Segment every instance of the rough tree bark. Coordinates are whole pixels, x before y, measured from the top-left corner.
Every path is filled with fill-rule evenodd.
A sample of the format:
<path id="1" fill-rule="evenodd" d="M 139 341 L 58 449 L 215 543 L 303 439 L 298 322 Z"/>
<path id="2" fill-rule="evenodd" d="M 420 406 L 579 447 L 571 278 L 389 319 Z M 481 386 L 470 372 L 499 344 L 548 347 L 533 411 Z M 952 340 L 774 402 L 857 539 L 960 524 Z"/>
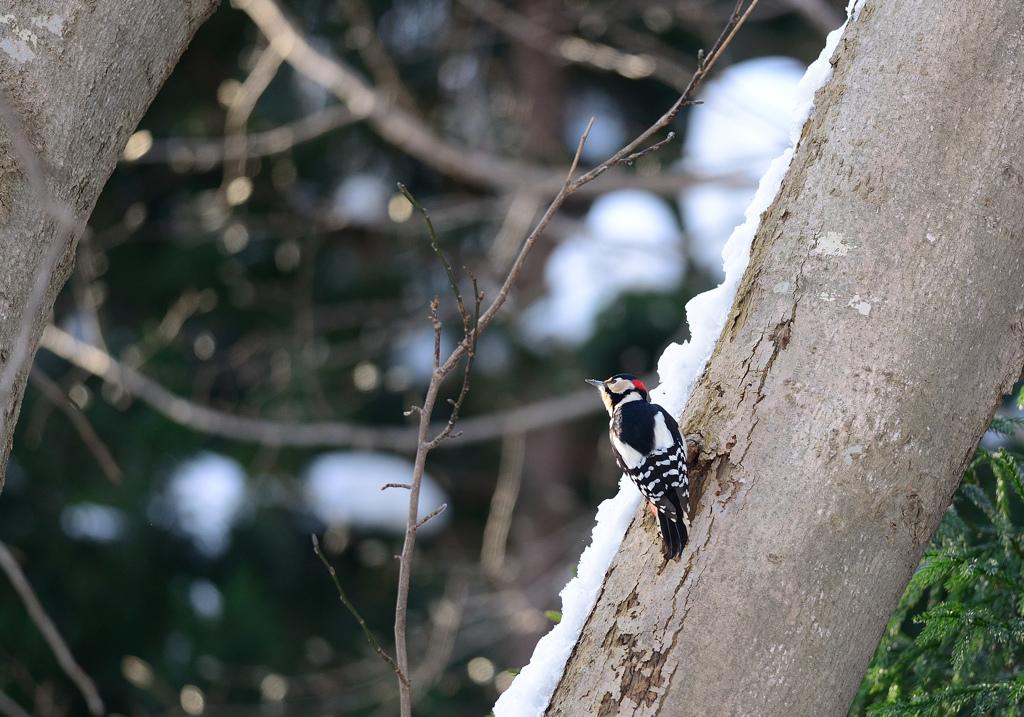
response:
<path id="1" fill-rule="evenodd" d="M 21 125 L 13 129 L 0 120 L 0 374 L 11 388 L 0 399 L 0 489 L 26 381 L 42 329 L 57 294 L 72 270 L 77 240 L 127 140 L 199 26 L 217 8 L 217 0 L 166 2 L 159 0 L 30 0 L 4 3 L 0 11 L 0 99 L 3 115 Z M 32 151 L 42 162 L 41 171 L 35 171 L 19 151 L 17 139 L 26 138 Z M 31 329 L 22 341 L 18 337 L 27 321 Z M 37 302 L 31 297 L 37 284 L 42 291 Z M 58 219 L 58 206 L 67 216 L 63 222 Z M 45 183 L 46 191 L 39 191 L 39 180 Z M 64 245 L 51 251 L 57 241 Z"/>
<path id="2" fill-rule="evenodd" d="M 683 412 L 684 432 L 704 436 L 691 546 L 680 561 L 664 566 L 654 526 L 638 512 L 547 711 L 547 715 L 846 715 L 875 646 L 1002 395 L 1010 390 L 1024 363 L 1024 9 L 1020 1 L 869 0 L 831 58 L 836 73 L 821 91 L 779 195 L 760 223 L 746 275 L 706 373 Z"/>

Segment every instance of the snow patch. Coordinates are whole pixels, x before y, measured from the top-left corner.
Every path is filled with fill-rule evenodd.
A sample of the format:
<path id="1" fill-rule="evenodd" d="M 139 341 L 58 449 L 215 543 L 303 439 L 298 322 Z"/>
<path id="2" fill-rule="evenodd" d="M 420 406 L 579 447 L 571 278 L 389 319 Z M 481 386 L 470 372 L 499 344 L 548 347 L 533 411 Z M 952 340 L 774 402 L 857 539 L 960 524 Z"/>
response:
<path id="1" fill-rule="evenodd" d="M 664 383 L 651 392 L 651 398 L 675 415 L 679 414 L 712 352 L 731 309 L 736 290 L 749 261 L 749 249 L 762 214 L 775 198 L 789 165 L 806 120 L 813 114 L 814 93 L 830 79 L 833 69 L 829 62 L 849 21 L 829 35 L 825 47 L 799 84 L 797 102 L 790 134 L 792 146 L 772 162 L 745 214 L 746 221 L 734 230 L 723 250 L 725 279 L 717 288 L 693 298 L 686 306 L 691 332 L 691 341 L 669 346 L 659 361 L 659 373 Z M 562 591 L 562 621 L 537 643 L 531 660 L 496 702 L 493 714 L 497 717 L 531 717 L 542 714 L 548 704 L 585 621 L 594 606 L 607 569 L 640 502 L 640 494 L 624 475 L 617 495 L 599 506 L 591 544 L 582 554 L 576 577 Z M 852 0 L 847 10 L 854 19 L 864 0 Z"/>
<path id="2" fill-rule="evenodd" d="M 854 458 L 860 458 L 864 451 L 863 447 L 859 445 L 854 445 L 845 450 L 843 456 L 844 463 L 848 466 L 852 466 Z"/>
<path id="3" fill-rule="evenodd" d="M 520 325 L 528 342 L 539 350 L 551 343 L 577 345 L 587 340 L 593 332 L 598 315 L 624 293 L 632 291 L 672 291 L 684 277 L 686 266 L 682 251 L 680 229 L 670 206 L 656 195 L 638 190 L 624 190 L 609 193 L 596 200 L 586 216 L 584 233 L 573 236 L 555 247 L 545 264 L 545 278 L 549 293 L 524 311 Z"/>
<path id="4" fill-rule="evenodd" d="M 681 194 L 680 205 L 690 242 L 688 249 L 693 261 L 719 279 L 722 275 L 721 258 L 722 248 L 734 228 L 743 221 L 743 214 L 755 193 L 759 181 L 771 163 L 789 144 L 790 117 L 797 98 L 797 85 L 807 69 L 802 63 L 787 57 L 762 57 L 731 65 L 701 90 L 701 104 L 691 108 L 685 135 L 683 168 L 697 175 L 722 178 L 701 182 Z"/>
<path id="5" fill-rule="evenodd" d="M 198 552 L 209 558 L 217 558 L 225 552 L 230 542 L 232 528 L 239 517 L 247 499 L 247 478 L 243 465 L 228 457 L 210 452 L 203 452 L 179 465 L 168 484 L 165 498 L 173 513 L 173 526 L 176 531 L 190 538 Z"/>

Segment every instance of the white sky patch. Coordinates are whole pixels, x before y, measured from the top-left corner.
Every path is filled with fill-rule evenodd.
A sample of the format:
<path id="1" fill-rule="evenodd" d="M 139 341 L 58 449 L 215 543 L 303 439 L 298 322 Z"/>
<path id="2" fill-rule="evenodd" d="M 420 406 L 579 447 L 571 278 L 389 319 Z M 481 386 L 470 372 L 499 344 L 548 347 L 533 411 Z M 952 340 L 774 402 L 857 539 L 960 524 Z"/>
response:
<path id="1" fill-rule="evenodd" d="M 327 525 L 344 525 L 363 530 L 380 531 L 395 535 L 405 534 L 410 492 L 402 488 L 381 489 L 388 483 L 410 484 L 414 465 L 402 457 L 385 453 L 353 451 L 326 453 L 317 458 L 306 468 L 303 491 L 308 508 Z M 447 495 L 429 475 L 424 474 L 421 486 L 418 515 L 421 520 L 449 500 Z M 425 523 L 417 533 L 422 536 L 428 536 L 444 527 L 449 517 L 447 510 Z"/>
<path id="2" fill-rule="evenodd" d="M 228 547 L 231 531 L 246 502 L 246 474 L 242 466 L 231 458 L 210 452 L 205 452 L 180 464 L 169 482 L 165 497 L 173 513 L 174 526 L 177 531 L 189 537 L 199 552 L 211 558 L 220 556 Z"/>
<path id="3" fill-rule="evenodd" d="M 680 229 L 670 206 L 662 199 L 650 193 L 636 190 L 623 190 L 604 195 L 594 202 L 585 219 L 585 233 L 571 237 L 557 246 L 547 260 L 544 273 L 549 293 L 525 311 L 520 325 L 528 341 L 535 346 L 542 347 L 549 342 L 577 345 L 587 340 L 593 332 L 597 316 L 621 294 L 630 291 L 672 291 L 684 277 L 686 265 L 682 250 Z"/>
<path id="4" fill-rule="evenodd" d="M 674 415 L 679 415 L 710 355 L 727 318 L 739 283 L 749 261 L 749 249 L 762 214 L 774 200 L 790 162 L 804 123 L 812 115 L 814 93 L 832 77 L 830 61 L 848 22 L 828 35 L 825 47 L 798 85 L 796 108 L 792 118 L 789 148 L 771 164 L 745 214 L 745 222 L 734 230 L 723 250 L 725 280 L 717 288 L 696 297 L 687 304 L 687 316 L 691 331 L 691 341 L 669 346 L 658 363 L 662 384 L 651 392 L 653 401 L 661 404 Z M 537 643 L 532 659 L 497 701 L 494 708 L 494 717 L 534 717 L 542 714 L 547 706 L 587 617 L 592 610 L 609 565 L 640 502 L 640 495 L 631 481 L 623 476 L 617 496 L 601 503 L 592 535 L 592 542 L 582 555 L 576 576 L 562 591 L 562 621 Z M 855 19 L 863 0 L 851 0 L 847 13 Z"/>

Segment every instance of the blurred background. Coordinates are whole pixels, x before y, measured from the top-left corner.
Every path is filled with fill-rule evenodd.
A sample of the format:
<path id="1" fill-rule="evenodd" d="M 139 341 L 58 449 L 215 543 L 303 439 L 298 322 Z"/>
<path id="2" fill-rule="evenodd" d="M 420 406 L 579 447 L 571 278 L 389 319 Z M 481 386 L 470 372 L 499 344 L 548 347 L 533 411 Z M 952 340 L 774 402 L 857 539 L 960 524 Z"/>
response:
<path id="1" fill-rule="evenodd" d="M 581 163 L 595 166 L 654 122 L 674 101 L 732 12 L 732 3 L 713 0 L 290 0 L 224 3 L 197 35 L 130 142 L 98 205 L 32 373 L 0 502 L 0 532 L 82 667 L 96 681 L 110 711 L 122 714 L 388 715 L 398 711 L 395 675 L 372 651 L 311 548 L 316 533 L 346 592 L 389 652 L 406 493 L 380 486 L 410 480 L 414 420 L 402 414 L 421 400 L 432 368 L 433 335 L 427 305 L 438 294 L 447 348 L 461 338 L 461 322 L 421 218 L 395 188 L 402 181 L 431 214 L 443 249 L 455 267 L 470 267 L 490 302 L 528 232 L 559 189 L 586 123 L 596 118 Z M 626 371 L 651 378 L 663 347 L 686 338 L 684 303 L 721 280 L 721 249 L 770 161 L 786 147 L 796 83 L 843 17 L 844 0 L 762 0 L 700 93 L 703 102 L 678 116 L 675 140 L 630 166 L 608 172 L 572 198 L 542 236 L 497 320 L 482 334 L 461 426 L 466 433 L 429 454 L 421 513 L 449 505 L 420 532 L 413 571 L 409 626 L 417 715 L 485 715 L 544 633 L 589 536 L 597 504 L 615 493 L 617 480 L 599 397 L 582 379 Z M 37 717 L 86 714 L 84 700 L 60 668 L 8 581 L 0 578 L 0 690 Z M 130 387 L 96 377 L 66 337 L 89 344 L 140 374 Z M 281 423 L 300 427 L 283 438 L 267 439 Z M 459 393 L 458 370 L 442 397 Z"/>

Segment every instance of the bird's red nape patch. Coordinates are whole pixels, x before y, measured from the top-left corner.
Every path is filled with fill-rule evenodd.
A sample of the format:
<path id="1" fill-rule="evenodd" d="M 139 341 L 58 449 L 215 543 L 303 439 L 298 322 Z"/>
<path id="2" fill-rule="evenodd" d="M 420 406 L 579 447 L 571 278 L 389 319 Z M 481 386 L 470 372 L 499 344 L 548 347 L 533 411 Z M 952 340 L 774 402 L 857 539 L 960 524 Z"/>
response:
<path id="1" fill-rule="evenodd" d="M 633 379 L 632 383 L 633 383 L 635 387 L 642 391 L 646 393 L 647 390 L 643 383 L 638 379 Z"/>

